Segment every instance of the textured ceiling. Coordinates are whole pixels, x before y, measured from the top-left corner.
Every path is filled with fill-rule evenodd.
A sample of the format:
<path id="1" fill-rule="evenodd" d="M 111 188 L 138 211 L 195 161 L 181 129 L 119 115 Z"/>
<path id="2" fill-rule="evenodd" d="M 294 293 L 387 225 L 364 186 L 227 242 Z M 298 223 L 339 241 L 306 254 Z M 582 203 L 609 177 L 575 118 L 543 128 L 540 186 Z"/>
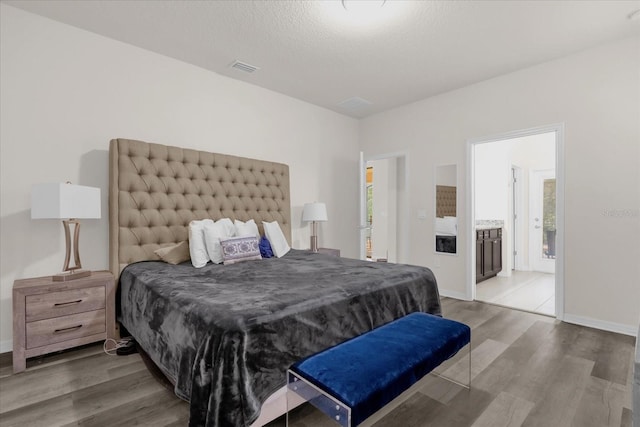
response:
<path id="1" fill-rule="evenodd" d="M 357 21 L 346 12 L 338 0 L 314 1 L 85 1 L 2 1 L 34 13 L 193 64 L 236 79 L 241 80 L 355 117 L 362 117 L 573 53 L 609 41 L 640 34 L 640 20 L 628 20 L 627 15 L 640 7 L 640 1 L 409 1 L 387 0 L 378 18 L 368 22 Z M 261 68 L 249 74 L 228 67 L 236 59 Z M 342 102 L 355 97 L 369 101 L 371 105 L 355 102 Z"/>

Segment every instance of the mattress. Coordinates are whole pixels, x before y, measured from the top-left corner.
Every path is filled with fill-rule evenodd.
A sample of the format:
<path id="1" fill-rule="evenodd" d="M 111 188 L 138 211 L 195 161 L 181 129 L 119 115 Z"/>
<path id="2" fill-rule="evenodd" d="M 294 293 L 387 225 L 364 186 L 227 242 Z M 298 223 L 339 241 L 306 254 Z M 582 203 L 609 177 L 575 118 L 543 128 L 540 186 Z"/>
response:
<path id="1" fill-rule="evenodd" d="M 437 283 L 431 271 L 423 267 L 384 263 L 375 263 L 336 257 L 305 251 L 291 250 L 285 257 L 223 265 L 210 264 L 198 270 L 187 263 L 175 266 L 156 261 L 139 262 L 124 268 L 120 281 L 120 321 L 159 367 L 175 385 L 175 394 L 190 402 L 190 426 L 247 426 L 258 417 L 261 405 L 270 394 L 285 385 L 286 369 L 296 361 L 412 312 L 441 313 Z"/>

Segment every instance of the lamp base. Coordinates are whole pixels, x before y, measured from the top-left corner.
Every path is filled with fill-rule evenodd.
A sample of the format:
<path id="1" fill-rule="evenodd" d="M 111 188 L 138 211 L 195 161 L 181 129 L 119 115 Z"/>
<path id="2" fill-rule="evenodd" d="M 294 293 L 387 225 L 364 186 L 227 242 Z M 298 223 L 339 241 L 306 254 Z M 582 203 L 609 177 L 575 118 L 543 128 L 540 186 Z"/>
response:
<path id="1" fill-rule="evenodd" d="M 62 282 L 74 280 L 81 278 L 87 277 L 91 275 L 91 270 L 79 270 L 66 273 L 62 273 L 52 276 L 52 280 L 55 282 Z"/>

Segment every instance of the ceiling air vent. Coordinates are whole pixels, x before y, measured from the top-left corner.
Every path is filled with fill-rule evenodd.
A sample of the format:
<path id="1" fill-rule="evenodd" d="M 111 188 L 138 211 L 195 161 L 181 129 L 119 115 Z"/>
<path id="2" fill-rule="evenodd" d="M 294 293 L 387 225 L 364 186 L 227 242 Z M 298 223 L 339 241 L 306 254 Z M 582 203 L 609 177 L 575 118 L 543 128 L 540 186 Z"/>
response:
<path id="1" fill-rule="evenodd" d="M 236 60 L 229 66 L 232 68 L 248 73 L 252 73 L 261 68 Z"/>

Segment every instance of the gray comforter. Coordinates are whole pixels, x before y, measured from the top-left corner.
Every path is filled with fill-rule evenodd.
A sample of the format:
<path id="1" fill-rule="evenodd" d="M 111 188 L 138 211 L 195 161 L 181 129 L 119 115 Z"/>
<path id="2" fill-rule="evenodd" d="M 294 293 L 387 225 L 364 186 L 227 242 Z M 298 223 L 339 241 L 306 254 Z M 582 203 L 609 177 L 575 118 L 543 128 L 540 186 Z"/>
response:
<path id="1" fill-rule="evenodd" d="M 284 257 L 228 265 L 209 265 L 197 270 L 187 263 L 176 266 L 158 262 L 143 262 L 130 265 L 122 272 L 120 280 L 121 306 L 120 320 L 156 364 L 175 383 L 175 394 L 190 402 L 190 426 L 247 426 L 259 416 L 262 401 L 285 384 L 286 369 L 297 360 L 415 311 L 440 314 L 440 300 L 434 275 L 428 268 L 394 264 L 366 262 L 295 250 Z"/>

